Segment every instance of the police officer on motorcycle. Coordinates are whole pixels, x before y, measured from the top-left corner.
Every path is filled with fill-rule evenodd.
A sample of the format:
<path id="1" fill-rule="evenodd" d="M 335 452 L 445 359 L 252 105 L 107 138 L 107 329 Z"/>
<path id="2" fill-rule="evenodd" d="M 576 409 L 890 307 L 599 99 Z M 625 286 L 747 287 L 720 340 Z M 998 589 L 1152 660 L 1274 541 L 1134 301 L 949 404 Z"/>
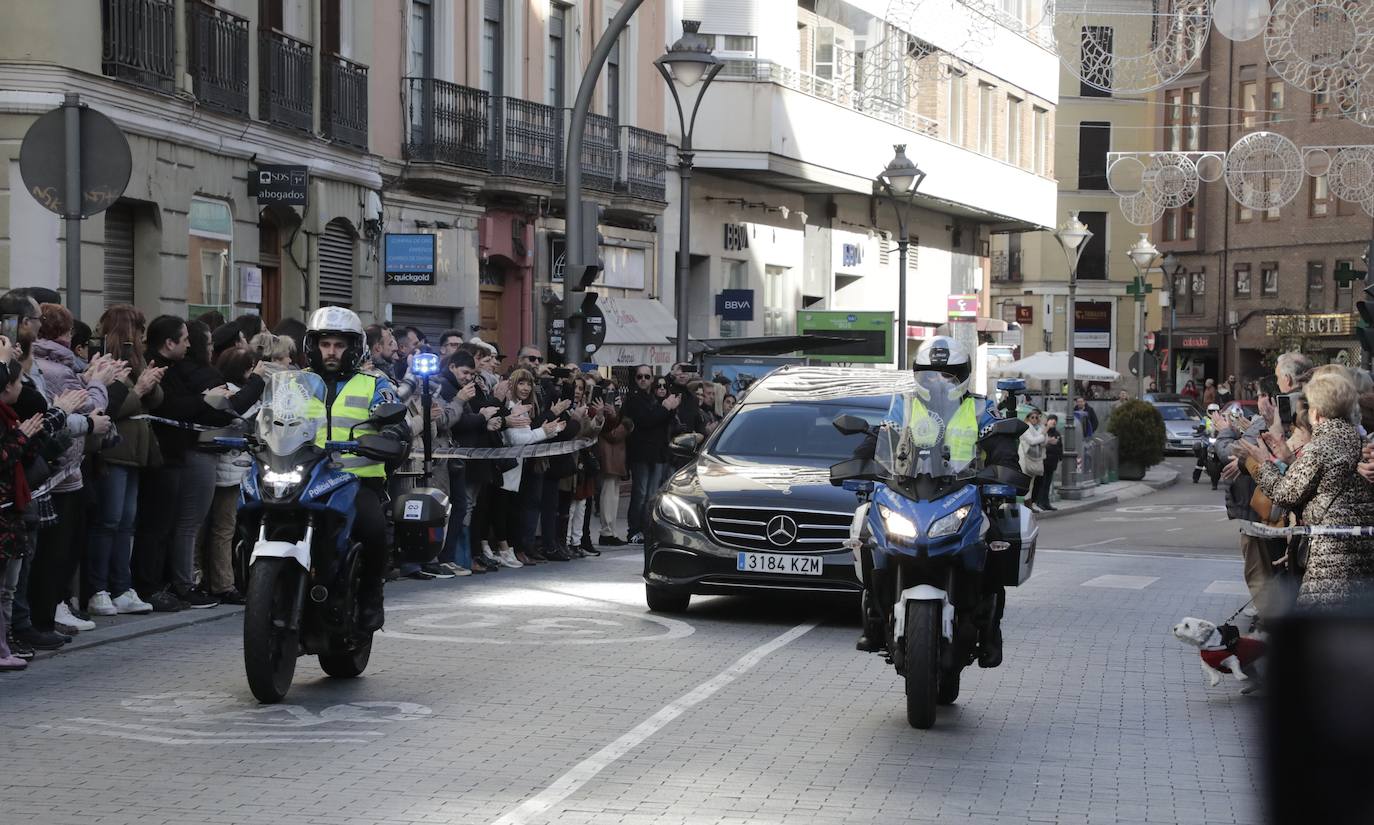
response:
<path id="1" fill-rule="evenodd" d="M 310 417 L 326 421 L 316 432 L 316 446 L 323 448 L 327 441 L 345 441 L 363 434 L 376 434 L 408 443 L 411 431 L 404 423 L 379 428 L 368 422 L 377 405 L 396 401 L 396 389 L 390 379 L 379 372 L 362 370 L 368 356 L 364 326 L 356 313 L 342 307 L 322 307 L 310 316 L 304 346 L 310 370 L 323 378 L 324 397 L 311 399 Z M 339 468 L 360 478 L 352 535 L 362 546 L 362 580 L 359 591 L 359 629 L 369 633 L 381 628 L 384 622 L 383 593 L 387 546 L 385 507 L 387 469 L 382 462 L 356 455 L 340 456 Z"/>
<path id="2" fill-rule="evenodd" d="M 984 465 L 1003 465 L 1019 471 L 1019 456 L 1017 448 L 1019 433 L 992 434 L 992 425 L 1000 421 L 993 403 L 985 397 L 967 391 L 973 368 L 972 360 L 966 348 L 953 337 L 937 336 L 926 341 L 919 347 L 912 364 L 912 372 L 935 371 L 948 376 L 964 393 L 963 401 L 952 419 L 944 424 L 944 442 L 950 453 L 950 459 L 962 463 L 971 462 L 978 447 L 984 449 Z M 879 601 L 871 591 L 873 585 L 872 560 L 865 554 L 861 565 L 865 588 L 870 590 L 862 634 L 856 645 L 857 650 L 871 652 L 885 647 L 883 621 L 877 610 Z M 1004 588 L 996 588 L 997 602 L 981 640 L 979 662 L 981 667 L 997 667 L 1002 659 L 1002 639 L 1000 629 L 1005 593 Z M 854 453 L 855 458 L 873 459 L 877 445 L 877 434 L 871 431 Z M 908 420 L 919 421 L 925 410 L 912 409 Z M 922 402 L 913 398 L 914 405 Z M 914 433 L 921 428 L 913 426 Z"/>

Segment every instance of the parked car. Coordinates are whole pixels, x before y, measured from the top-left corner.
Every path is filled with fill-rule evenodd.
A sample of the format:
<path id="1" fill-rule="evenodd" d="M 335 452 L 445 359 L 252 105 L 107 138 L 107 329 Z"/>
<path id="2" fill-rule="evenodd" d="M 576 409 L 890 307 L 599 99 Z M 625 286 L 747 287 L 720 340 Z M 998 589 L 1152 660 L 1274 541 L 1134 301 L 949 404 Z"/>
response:
<path id="1" fill-rule="evenodd" d="M 785 366 L 753 384 L 735 409 L 651 500 L 644 549 L 644 575 L 647 605 L 653 611 L 676 612 L 687 610 L 692 594 L 730 594 L 753 591 L 786 591 L 861 594 L 852 552 L 844 547 L 857 504 L 854 494 L 830 483 L 830 465 L 851 457 L 857 441 L 839 433 L 831 423 L 840 414 L 854 414 L 875 424 L 883 421 L 894 393 L 913 380 L 908 372 L 832 367 Z M 684 444 L 674 444 L 679 452 L 691 448 Z"/>
<path id="2" fill-rule="evenodd" d="M 1158 410 L 1163 418 L 1166 434 L 1165 449 L 1166 453 L 1177 453 L 1192 454 L 1202 437 L 1198 432 L 1198 428 L 1203 425 L 1203 419 L 1194 406 L 1189 403 L 1152 401 L 1153 406 Z"/>

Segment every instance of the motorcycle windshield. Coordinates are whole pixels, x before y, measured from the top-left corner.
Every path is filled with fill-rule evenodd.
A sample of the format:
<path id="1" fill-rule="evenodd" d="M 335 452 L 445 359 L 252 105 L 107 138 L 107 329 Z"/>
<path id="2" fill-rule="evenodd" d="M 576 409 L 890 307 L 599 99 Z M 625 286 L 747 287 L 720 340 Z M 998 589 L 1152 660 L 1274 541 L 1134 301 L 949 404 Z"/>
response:
<path id="1" fill-rule="evenodd" d="M 963 422 L 960 418 L 969 414 L 964 410 L 965 392 L 954 379 L 937 372 L 916 372 L 913 390 L 895 396 L 879 433 L 875 453 L 876 462 L 894 478 L 915 478 L 922 475 L 939 478 L 956 476 L 973 463 L 971 444 L 949 444 L 950 426 L 953 422 L 966 430 L 970 424 L 976 434 L 977 421 Z"/>
<path id="2" fill-rule="evenodd" d="M 278 455 L 289 455 L 315 440 L 317 431 L 322 422 L 316 417 L 310 415 L 310 400 L 324 397 L 323 381 L 313 373 L 297 370 L 274 373 L 268 380 L 258 416 L 258 435 L 271 452 Z"/>

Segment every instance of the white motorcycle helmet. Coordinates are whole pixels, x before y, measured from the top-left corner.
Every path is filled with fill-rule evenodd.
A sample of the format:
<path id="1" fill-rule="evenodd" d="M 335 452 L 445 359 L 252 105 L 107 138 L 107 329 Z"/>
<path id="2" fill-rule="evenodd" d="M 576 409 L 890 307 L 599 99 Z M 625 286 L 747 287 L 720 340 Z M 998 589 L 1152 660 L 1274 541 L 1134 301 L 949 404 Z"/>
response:
<path id="1" fill-rule="evenodd" d="M 946 336 L 937 336 L 922 343 L 913 359 L 912 368 L 913 372 L 936 371 L 952 376 L 956 381 L 961 392 L 966 392 L 972 373 L 972 361 L 965 347 L 954 338 Z"/>
<path id="2" fill-rule="evenodd" d="M 355 372 L 360 368 L 367 353 L 365 329 L 358 315 L 351 310 L 342 307 L 326 306 L 315 311 L 310 317 L 303 345 L 311 369 L 317 372 L 323 371 L 323 363 L 319 353 L 319 339 L 328 336 L 341 336 L 349 342 L 342 366 L 344 372 Z"/>

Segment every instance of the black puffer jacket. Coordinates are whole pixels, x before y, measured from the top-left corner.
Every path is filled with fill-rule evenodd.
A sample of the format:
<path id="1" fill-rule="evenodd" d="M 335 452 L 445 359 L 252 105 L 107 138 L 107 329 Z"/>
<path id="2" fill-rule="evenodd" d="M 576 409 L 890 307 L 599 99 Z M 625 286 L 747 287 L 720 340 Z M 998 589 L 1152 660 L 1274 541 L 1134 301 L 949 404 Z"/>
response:
<path id="1" fill-rule="evenodd" d="M 674 413 L 663 407 L 661 401 L 646 392 L 634 391 L 626 399 L 622 408 L 622 417 L 633 421 L 633 428 L 627 440 L 627 460 L 631 465 L 639 463 L 666 463 L 669 458 L 668 444 L 670 429 L 675 419 Z"/>

